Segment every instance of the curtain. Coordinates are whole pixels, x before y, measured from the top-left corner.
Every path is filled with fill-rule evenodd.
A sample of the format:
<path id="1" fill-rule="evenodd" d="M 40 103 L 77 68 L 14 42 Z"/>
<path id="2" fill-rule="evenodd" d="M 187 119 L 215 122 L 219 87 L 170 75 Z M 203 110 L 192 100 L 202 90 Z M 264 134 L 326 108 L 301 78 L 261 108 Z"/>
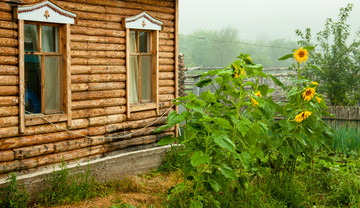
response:
<path id="1" fill-rule="evenodd" d="M 59 70 L 60 63 L 59 56 L 46 56 L 45 59 L 45 114 L 53 113 L 57 113 L 61 111 L 60 100 L 61 97 L 60 92 L 60 79 L 61 81 L 60 74 L 60 68 Z"/>
<path id="2" fill-rule="evenodd" d="M 42 38 L 42 51 L 45 52 L 59 52 L 58 45 L 58 27 L 48 26 L 41 26 Z"/>
<path id="3" fill-rule="evenodd" d="M 38 46 L 38 39 L 39 41 L 38 32 L 38 25 L 24 24 L 24 50 L 27 52 L 37 52 L 39 51 Z"/>
<path id="4" fill-rule="evenodd" d="M 133 103 L 137 103 L 139 102 L 138 97 L 138 83 L 139 65 L 138 56 L 130 56 L 130 102 Z M 137 47 L 136 34 L 135 32 L 131 31 L 130 34 L 130 52 L 136 52 Z"/>

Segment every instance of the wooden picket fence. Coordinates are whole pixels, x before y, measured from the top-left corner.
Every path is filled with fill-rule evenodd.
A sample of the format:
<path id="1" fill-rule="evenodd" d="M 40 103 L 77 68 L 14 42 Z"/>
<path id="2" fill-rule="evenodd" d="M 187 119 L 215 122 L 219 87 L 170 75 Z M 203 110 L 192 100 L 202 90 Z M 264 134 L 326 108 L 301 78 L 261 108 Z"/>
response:
<path id="1" fill-rule="evenodd" d="M 337 127 L 344 126 L 358 128 L 360 127 L 360 107 L 356 106 L 328 106 L 328 112 L 336 116 L 334 117 L 323 117 L 323 120 L 329 125 L 335 128 Z"/>

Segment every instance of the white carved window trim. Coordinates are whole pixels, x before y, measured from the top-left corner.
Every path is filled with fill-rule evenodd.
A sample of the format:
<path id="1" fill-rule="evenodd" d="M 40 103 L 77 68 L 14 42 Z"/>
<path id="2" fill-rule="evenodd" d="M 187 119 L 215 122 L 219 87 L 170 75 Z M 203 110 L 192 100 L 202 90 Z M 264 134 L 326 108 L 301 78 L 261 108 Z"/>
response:
<path id="1" fill-rule="evenodd" d="M 72 121 L 71 116 L 71 72 L 70 68 L 71 64 L 70 43 L 70 24 L 76 23 L 77 19 L 77 15 L 74 13 L 63 9 L 50 1 L 45 1 L 38 4 L 25 6 L 19 6 L 14 10 L 15 16 L 18 20 L 18 24 L 19 44 L 18 43 L 19 51 L 19 133 L 25 133 L 25 126 L 44 124 L 48 122 L 35 116 L 25 116 L 25 63 L 24 56 L 25 58 L 24 45 L 24 23 L 48 24 L 52 24 L 54 23 L 60 25 L 61 34 L 58 39 L 61 39 L 61 45 L 59 45 L 63 57 L 62 66 L 62 76 L 63 82 L 60 88 L 62 92 L 63 97 L 61 102 L 63 113 L 57 114 L 45 115 L 41 114 L 42 117 L 51 122 L 56 122 L 67 121 L 67 125 L 71 126 Z"/>
<path id="2" fill-rule="evenodd" d="M 127 111 L 127 117 L 130 118 L 131 111 L 132 112 L 144 110 L 155 109 L 157 114 L 159 115 L 159 32 L 162 28 L 163 22 L 156 19 L 151 16 L 145 12 L 143 12 L 135 16 L 126 18 L 122 21 L 126 29 L 126 76 L 127 80 L 126 89 Z M 130 76 L 131 78 L 130 69 L 130 31 L 147 31 L 151 32 L 151 37 L 152 59 L 152 74 L 153 72 L 152 84 L 153 102 L 149 103 L 139 104 L 131 104 L 130 99 Z"/>

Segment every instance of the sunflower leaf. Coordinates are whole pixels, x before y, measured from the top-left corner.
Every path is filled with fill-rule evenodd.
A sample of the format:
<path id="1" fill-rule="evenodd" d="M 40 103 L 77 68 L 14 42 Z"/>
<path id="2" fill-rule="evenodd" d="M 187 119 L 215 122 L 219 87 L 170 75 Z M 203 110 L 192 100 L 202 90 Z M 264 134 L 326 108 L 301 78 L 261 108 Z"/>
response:
<path id="1" fill-rule="evenodd" d="M 294 56 L 292 53 L 290 54 L 288 54 L 278 59 L 279 60 L 285 60 L 291 58 L 295 57 Z"/>
<path id="2" fill-rule="evenodd" d="M 319 67 L 315 65 L 309 64 L 307 65 L 316 70 L 322 71 L 320 72 L 324 73 L 324 71 Z"/>

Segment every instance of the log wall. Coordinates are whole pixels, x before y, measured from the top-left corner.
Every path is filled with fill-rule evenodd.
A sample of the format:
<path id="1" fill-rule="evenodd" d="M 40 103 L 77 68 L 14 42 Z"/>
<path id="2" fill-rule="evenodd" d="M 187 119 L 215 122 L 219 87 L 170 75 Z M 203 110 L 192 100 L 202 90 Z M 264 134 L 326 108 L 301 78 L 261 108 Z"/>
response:
<path id="1" fill-rule="evenodd" d="M 170 129 L 156 135 L 152 131 L 165 123 L 167 114 L 173 110 L 171 101 L 175 96 L 175 58 L 177 54 L 175 50 L 176 36 L 175 19 L 177 15 L 176 8 L 176 0 L 70 0 L 61 1 L 57 0 L 51 0 L 57 5 L 78 15 L 78 20 L 76 24 L 70 26 L 71 34 L 71 98 L 72 124 L 69 128 L 66 122 L 45 122 L 40 118 L 35 118 L 28 122 L 23 134 L 19 134 L 19 101 L 18 38 L 18 22 L 13 16 L 13 6 L 39 3 L 39 0 L 0 0 L 0 175 L 15 171 L 26 170 L 60 162 L 61 160 L 70 161 L 77 159 L 97 156 L 128 147 L 154 143 L 165 135 L 174 134 L 175 129 Z M 122 23 L 123 18 L 139 14 L 144 11 L 165 23 L 159 34 L 159 87 L 160 113 L 166 116 L 159 118 L 154 109 L 137 112 L 132 112 L 130 118 L 126 118 L 126 70 L 125 66 L 126 54 L 125 29 Z"/>

